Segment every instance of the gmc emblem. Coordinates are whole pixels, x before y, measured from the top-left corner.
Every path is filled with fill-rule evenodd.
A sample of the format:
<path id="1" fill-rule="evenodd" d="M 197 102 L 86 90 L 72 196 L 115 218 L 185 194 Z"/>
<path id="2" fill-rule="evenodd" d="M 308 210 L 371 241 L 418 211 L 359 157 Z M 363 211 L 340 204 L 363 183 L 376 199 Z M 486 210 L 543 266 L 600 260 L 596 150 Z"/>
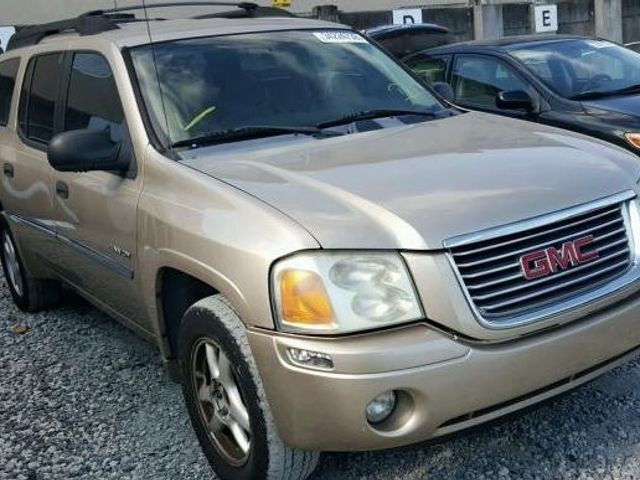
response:
<path id="1" fill-rule="evenodd" d="M 585 249 L 593 240 L 593 235 L 589 235 L 578 239 L 565 242 L 560 249 L 552 247 L 529 253 L 520 257 L 520 265 L 525 279 L 530 280 L 547 276 L 562 270 L 566 270 L 572 267 L 592 261 L 599 258 L 599 253 L 597 250 L 585 251 Z"/>

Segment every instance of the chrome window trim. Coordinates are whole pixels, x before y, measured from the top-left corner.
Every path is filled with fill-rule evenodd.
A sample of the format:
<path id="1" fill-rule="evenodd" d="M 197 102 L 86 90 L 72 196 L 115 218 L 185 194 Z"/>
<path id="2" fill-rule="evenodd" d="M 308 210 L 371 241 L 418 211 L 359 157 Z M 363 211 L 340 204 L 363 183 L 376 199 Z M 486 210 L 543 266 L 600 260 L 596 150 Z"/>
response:
<path id="1" fill-rule="evenodd" d="M 640 287 L 640 283 L 636 284 L 640 279 L 640 254 L 635 247 L 634 236 L 640 234 L 632 229 L 629 211 L 631 202 L 638 197 L 634 191 L 628 190 L 589 203 L 509 224 L 447 239 L 443 243 L 445 254 L 468 304 L 476 320 L 484 327 L 491 330 L 504 330 L 516 328 L 543 321 L 580 308 L 584 308 L 609 296 L 629 290 L 629 295 Z M 485 318 L 476 306 L 457 266 L 451 249 L 512 234 L 557 222 L 615 204 L 621 204 L 621 211 L 631 252 L 630 266 L 625 273 L 596 289 L 532 311 L 495 321 Z"/>

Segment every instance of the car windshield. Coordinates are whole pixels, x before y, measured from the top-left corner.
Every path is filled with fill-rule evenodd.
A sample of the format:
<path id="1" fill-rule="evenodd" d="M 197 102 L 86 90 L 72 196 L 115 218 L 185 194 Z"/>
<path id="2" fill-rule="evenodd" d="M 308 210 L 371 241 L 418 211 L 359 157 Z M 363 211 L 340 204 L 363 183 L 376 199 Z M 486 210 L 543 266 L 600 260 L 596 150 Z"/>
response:
<path id="1" fill-rule="evenodd" d="M 640 90 L 640 54 L 616 44 L 603 40 L 575 39 L 528 45 L 524 47 L 514 47 L 510 53 L 524 63 L 526 67 L 558 94 L 566 98 L 575 99 L 598 98 Z"/>
<path id="2" fill-rule="evenodd" d="M 192 139 L 220 135 L 226 132 L 257 132 L 284 133 L 306 128 L 339 123 L 364 113 L 370 118 L 375 111 L 420 113 L 425 120 L 433 117 L 427 114 L 445 111 L 445 107 L 399 65 L 357 33 L 349 31 L 322 30 L 318 31 L 291 31 L 219 36 L 166 42 L 138 47 L 131 51 L 134 67 L 145 103 L 156 133 L 173 145 L 185 145 Z"/>

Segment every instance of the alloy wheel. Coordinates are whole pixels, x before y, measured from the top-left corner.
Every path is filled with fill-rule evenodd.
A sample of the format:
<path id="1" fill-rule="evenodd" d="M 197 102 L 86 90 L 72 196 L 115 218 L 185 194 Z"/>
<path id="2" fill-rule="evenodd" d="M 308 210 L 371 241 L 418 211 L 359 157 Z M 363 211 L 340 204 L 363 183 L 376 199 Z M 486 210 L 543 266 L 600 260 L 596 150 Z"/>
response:
<path id="1" fill-rule="evenodd" d="M 225 353 L 213 339 L 206 338 L 198 341 L 193 350 L 191 359 L 192 385 L 201 419 L 204 423 L 210 437 L 219 453 L 223 456 L 230 465 L 238 467 L 244 465 L 248 459 L 251 448 L 251 431 L 248 411 L 242 396 L 234 369 Z"/>
<path id="2" fill-rule="evenodd" d="M 21 296 L 24 289 L 21 269 L 17 254 L 16 248 L 10 235 L 5 228 L 2 233 L 2 251 L 8 275 L 8 279 L 16 293 Z"/>

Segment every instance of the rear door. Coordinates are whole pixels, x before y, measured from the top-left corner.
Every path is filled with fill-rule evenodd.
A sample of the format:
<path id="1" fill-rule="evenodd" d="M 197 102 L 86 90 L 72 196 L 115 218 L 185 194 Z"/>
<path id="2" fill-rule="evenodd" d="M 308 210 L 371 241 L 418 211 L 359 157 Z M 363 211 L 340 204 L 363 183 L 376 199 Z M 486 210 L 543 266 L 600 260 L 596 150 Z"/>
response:
<path id="1" fill-rule="evenodd" d="M 53 171 L 47 160 L 46 147 L 59 126 L 58 117 L 59 109 L 58 98 L 64 64 L 64 54 L 55 52 L 37 55 L 29 59 L 22 81 L 17 119 L 0 126 L 0 155 L 4 209 L 24 259 L 31 270 L 49 267 L 55 263 L 57 251 L 55 237 L 53 197 L 52 193 Z M 15 64 L 10 60 L 0 65 L 2 81 L 9 89 L 8 78 L 15 75 Z"/>
<path id="2" fill-rule="evenodd" d="M 136 281 L 136 260 L 137 204 L 142 184 L 142 175 L 137 169 L 126 119 L 117 83 L 108 59 L 99 52 L 69 52 L 69 69 L 62 101 L 62 131 L 91 130 L 108 132 L 113 141 L 122 142 L 121 155 L 130 157 L 131 167 L 127 175 L 105 171 L 83 172 L 54 172 L 55 210 L 57 235 L 66 259 L 64 275 L 67 281 L 114 311 L 131 320 L 144 323 L 146 315 Z"/>

